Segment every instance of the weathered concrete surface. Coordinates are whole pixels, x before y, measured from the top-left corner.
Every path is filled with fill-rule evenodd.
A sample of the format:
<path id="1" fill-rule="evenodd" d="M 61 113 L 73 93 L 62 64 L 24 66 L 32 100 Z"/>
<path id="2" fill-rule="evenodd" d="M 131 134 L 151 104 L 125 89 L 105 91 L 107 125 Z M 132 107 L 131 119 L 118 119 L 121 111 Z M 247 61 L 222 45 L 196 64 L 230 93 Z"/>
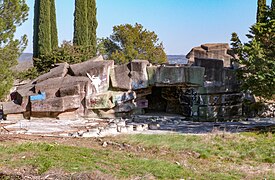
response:
<path id="1" fill-rule="evenodd" d="M 146 60 L 133 60 L 131 63 L 131 80 L 132 78 L 131 86 L 133 90 L 143 89 L 147 88 L 149 84 L 148 85 L 148 80 L 147 67 L 149 64 L 150 63 Z"/>
<path id="2" fill-rule="evenodd" d="M 183 66 L 181 67 L 165 66 L 161 66 L 156 70 L 155 81 L 156 86 L 163 86 L 170 85 L 175 86 L 180 85 L 184 85 L 186 86 L 188 84 L 197 86 L 201 86 L 203 83 L 203 79 L 205 71 L 203 67 L 187 67 Z"/>
<path id="3" fill-rule="evenodd" d="M 88 103 L 89 109 L 110 109 L 114 107 L 115 106 L 111 101 L 111 99 L 110 101 L 112 95 L 110 91 L 107 92 L 94 95 L 89 98 L 89 105 Z"/>
<path id="4" fill-rule="evenodd" d="M 83 76 L 87 77 L 87 75 L 90 76 L 90 77 L 92 81 L 92 85 L 94 86 L 96 93 L 101 93 L 108 90 L 109 88 L 109 81 L 110 71 L 114 66 L 114 61 L 110 60 L 103 60 L 91 59 L 93 60 L 86 61 L 82 63 L 71 65 L 70 68 L 69 72 L 74 76 Z"/>
<path id="5" fill-rule="evenodd" d="M 118 65 L 114 67 L 111 71 L 110 77 L 111 81 L 112 87 L 115 88 L 123 90 L 131 90 L 132 87 L 131 86 L 132 81 L 130 75 L 131 77 L 130 64 L 125 64 L 123 65 Z"/>
<path id="6" fill-rule="evenodd" d="M 32 101 L 31 104 L 31 111 L 34 112 L 63 112 L 69 110 L 76 109 L 80 108 L 80 98 L 77 94 L 76 96 L 72 96 L 60 97 L 52 98 L 40 101 Z"/>
<path id="7" fill-rule="evenodd" d="M 48 79 L 54 78 L 61 77 L 61 78 L 66 76 L 68 72 L 69 64 L 67 63 L 60 63 L 62 64 L 57 64 L 57 67 L 54 68 L 50 70 L 51 71 L 47 73 L 40 76 L 33 81 L 33 83 L 39 83 Z"/>
<path id="8" fill-rule="evenodd" d="M 3 108 L 3 113 L 4 115 L 11 114 L 17 114 L 22 113 L 26 111 L 27 110 L 23 108 L 23 107 L 19 105 L 14 103 L 15 102 L 7 102 L 2 104 Z"/>
<path id="9" fill-rule="evenodd" d="M 67 120 L 39 119 L 28 121 L 30 120 L 19 120 L 15 122 L 4 121 L 0 121 L 1 134 L 21 134 L 38 135 L 49 136 L 72 137 L 95 137 L 112 136 L 122 134 L 165 134 L 169 133 L 186 134 L 195 134 L 218 133 L 235 133 L 258 130 L 269 130 L 274 132 L 275 123 L 275 119 L 270 118 L 260 119 L 249 119 L 245 121 L 235 122 L 197 122 L 187 121 L 185 117 L 179 116 L 157 115 L 146 115 L 142 116 L 134 116 L 130 119 L 123 120 L 119 119 L 115 119 L 107 121 L 100 119 L 91 119 L 87 120 L 83 119 L 73 120 Z"/>
<path id="10" fill-rule="evenodd" d="M 212 81 L 210 82 L 215 82 L 215 84 L 221 85 L 223 81 L 223 78 L 224 64 L 222 60 L 214 59 L 203 59 L 195 58 L 195 62 L 194 65 L 197 66 L 204 67 L 205 69 L 205 76 L 204 78 L 205 82 Z"/>
<path id="11" fill-rule="evenodd" d="M 218 59 L 223 61 L 224 63 L 224 67 L 231 67 L 231 58 L 232 60 L 233 56 L 231 56 L 229 44 L 225 43 L 213 43 L 211 44 L 204 44 L 199 47 L 196 47 L 191 50 L 187 55 L 186 57 L 189 59 L 189 63 L 192 64 L 194 63 L 195 59 L 195 58 L 210 59 Z"/>
<path id="12" fill-rule="evenodd" d="M 112 101 L 115 105 L 122 104 L 126 102 L 131 101 L 136 99 L 136 93 L 134 91 L 122 92 L 118 91 L 114 91 L 113 93 L 112 91 Z"/>

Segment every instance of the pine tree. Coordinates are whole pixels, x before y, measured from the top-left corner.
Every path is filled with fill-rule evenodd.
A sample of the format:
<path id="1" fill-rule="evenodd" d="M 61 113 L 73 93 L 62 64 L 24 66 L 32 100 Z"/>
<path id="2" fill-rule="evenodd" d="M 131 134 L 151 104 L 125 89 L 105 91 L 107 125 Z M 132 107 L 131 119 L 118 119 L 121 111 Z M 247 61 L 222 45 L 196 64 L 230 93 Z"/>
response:
<path id="1" fill-rule="evenodd" d="M 258 0 L 258 4 L 257 15 L 257 23 L 260 23 L 265 21 L 266 19 L 266 0 Z"/>
<path id="2" fill-rule="evenodd" d="M 51 52 L 52 48 L 51 47 L 51 27 L 50 4 L 50 0 L 36 0 L 35 3 L 35 8 L 34 13 L 35 11 L 34 20 L 34 25 L 33 46 L 34 44 L 33 50 L 34 58 L 38 58 L 40 56 Z"/>
<path id="3" fill-rule="evenodd" d="M 51 17 L 51 49 L 53 50 L 58 48 L 58 34 L 57 30 L 56 17 L 55 0 L 50 0 L 51 2 L 50 19 Z"/>
<path id="4" fill-rule="evenodd" d="M 96 2 L 96 0 L 87 0 L 87 5 L 88 9 L 87 13 L 88 33 L 88 45 L 91 46 L 91 52 L 94 57 L 96 54 L 97 40 L 96 31 L 98 24 L 96 17 L 97 13 Z"/>
<path id="5" fill-rule="evenodd" d="M 87 0 L 75 0 L 75 4 L 74 21 L 74 36 L 73 41 L 74 45 L 79 46 L 87 46 L 88 44 L 88 32 L 87 13 L 88 10 L 87 5 Z"/>

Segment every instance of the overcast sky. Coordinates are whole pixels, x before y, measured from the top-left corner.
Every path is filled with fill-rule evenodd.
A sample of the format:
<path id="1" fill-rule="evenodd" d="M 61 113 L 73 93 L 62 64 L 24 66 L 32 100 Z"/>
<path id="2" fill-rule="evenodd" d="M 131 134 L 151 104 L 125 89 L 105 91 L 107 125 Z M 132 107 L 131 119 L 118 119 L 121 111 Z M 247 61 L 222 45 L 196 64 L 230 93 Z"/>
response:
<path id="1" fill-rule="evenodd" d="M 190 51 L 192 47 L 205 43 L 222 42 L 230 42 L 231 32 L 237 32 L 243 41 L 246 41 L 245 35 L 248 31 L 250 26 L 255 23 L 256 19 L 257 0 L 97 0 L 97 18 L 99 25 L 97 31 L 97 37 L 108 37 L 112 32 L 112 26 L 129 23 L 131 24 L 140 23 L 147 29 L 155 32 L 163 43 L 167 54 L 186 54 Z M 73 34 L 73 22 L 74 0 L 56 0 L 57 17 L 59 41 L 60 43 L 64 40 L 72 40 Z M 34 7 L 34 0 L 26 0 L 30 8 L 29 19 L 17 30 L 16 37 L 19 37 L 23 34 L 27 34 L 29 41 L 28 47 L 24 52 L 32 52 L 33 11 Z M 267 0 L 268 4 L 272 0 Z"/>

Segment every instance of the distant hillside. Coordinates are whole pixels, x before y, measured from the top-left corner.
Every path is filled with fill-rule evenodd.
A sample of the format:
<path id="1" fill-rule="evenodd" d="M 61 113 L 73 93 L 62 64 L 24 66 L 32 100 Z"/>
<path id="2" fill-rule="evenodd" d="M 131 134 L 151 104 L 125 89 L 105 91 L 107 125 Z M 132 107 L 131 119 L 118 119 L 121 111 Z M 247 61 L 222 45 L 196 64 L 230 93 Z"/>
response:
<path id="1" fill-rule="evenodd" d="M 32 53 L 24 53 L 19 57 L 18 62 L 19 62 L 18 67 L 20 69 L 28 69 L 28 68 L 33 66 Z M 188 60 L 185 55 L 167 55 L 168 61 L 171 64 L 187 64 L 188 62 Z"/>
<path id="2" fill-rule="evenodd" d="M 33 56 L 32 53 L 22 53 L 20 57 L 18 59 L 18 64 L 15 68 L 16 71 L 24 71 L 32 67 L 33 67 L 33 58 L 32 60 Z"/>
<path id="3" fill-rule="evenodd" d="M 167 55 L 168 61 L 170 64 L 187 64 L 188 62 L 188 60 L 185 55 Z"/>

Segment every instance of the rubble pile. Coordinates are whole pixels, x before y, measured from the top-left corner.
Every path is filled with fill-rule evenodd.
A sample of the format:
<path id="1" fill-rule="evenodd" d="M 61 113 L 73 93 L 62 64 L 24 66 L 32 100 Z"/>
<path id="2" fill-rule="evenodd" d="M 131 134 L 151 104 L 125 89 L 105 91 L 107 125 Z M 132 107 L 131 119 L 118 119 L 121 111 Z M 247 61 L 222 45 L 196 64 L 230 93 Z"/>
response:
<path id="1" fill-rule="evenodd" d="M 238 117 L 242 115 L 242 94 L 239 90 L 239 85 L 232 67 L 227 67 L 230 62 L 229 58 L 220 59 L 222 52 L 227 52 L 229 45 L 219 44 L 208 44 L 200 46 L 209 54 L 212 53 L 211 59 L 204 59 L 193 50 L 188 54 L 193 54 L 195 62 L 191 65 L 152 65 L 146 60 L 134 60 L 127 64 L 121 65 L 114 65 L 114 61 L 110 60 L 105 60 L 100 56 L 78 64 L 70 65 L 66 63 L 58 64 L 51 71 L 24 85 L 17 87 L 16 91 L 11 94 L 11 101 L 7 103 L 2 103 L 3 109 L 2 113 L 7 120 L 47 118 L 66 119 L 78 119 L 82 117 L 90 118 L 94 117 L 107 118 L 127 117 L 137 114 L 143 114 L 149 112 L 159 112 L 179 114 L 189 117 L 193 120 L 203 121 L 228 120 L 234 117 Z"/>

